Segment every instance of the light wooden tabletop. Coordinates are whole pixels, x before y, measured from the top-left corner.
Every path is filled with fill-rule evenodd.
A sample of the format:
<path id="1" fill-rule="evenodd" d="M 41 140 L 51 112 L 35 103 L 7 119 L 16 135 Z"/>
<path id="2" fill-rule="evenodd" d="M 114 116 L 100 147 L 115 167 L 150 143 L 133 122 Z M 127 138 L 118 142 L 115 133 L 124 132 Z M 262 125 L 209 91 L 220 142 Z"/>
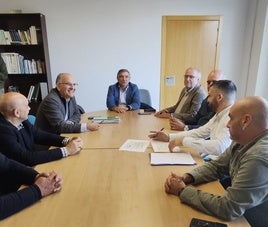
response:
<path id="1" fill-rule="evenodd" d="M 165 194 L 163 185 L 166 178 L 172 171 L 178 173 L 185 173 L 196 166 L 150 166 L 148 153 L 122 152 L 117 150 L 99 149 L 84 149 L 80 154 L 63 160 L 39 165 L 36 169 L 41 172 L 55 170 L 60 173 L 64 179 L 63 191 L 43 199 L 32 206 L 8 218 L 0 223 L 0 226 L 46 226 L 55 227 L 61 226 L 70 227 L 74 226 L 85 227 L 91 226 L 96 227 L 145 227 L 152 226 L 156 227 L 189 226 L 191 218 L 195 217 L 213 221 L 223 222 L 222 220 L 209 216 L 181 203 L 178 197 Z M 202 185 L 198 187 L 212 193 L 222 194 L 225 192 L 218 182 L 211 183 Z M 248 226 L 244 218 L 240 218 L 235 221 L 227 223 L 229 227 L 234 226 Z M 194 160 L 201 161 L 195 153 L 193 153 Z"/>
<path id="2" fill-rule="evenodd" d="M 102 125 L 101 131 L 79 134 L 85 141 L 86 147 L 77 155 L 53 162 L 43 164 L 36 167 L 39 172 L 48 172 L 54 170 L 62 175 L 64 180 L 62 191 L 56 194 L 48 196 L 30 207 L 0 222 L 0 226 L 28 226 L 71 227 L 75 226 L 84 227 L 158 227 L 188 226 L 193 217 L 219 222 L 223 221 L 198 211 L 187 205 L 181 203 L 178 197 L 166 194 L 163 186 L 166 178 L 172 172 L 182 174 L 197 166 L 151 166 L 149 157 L 150 147 L 144 152 L 133 152 L 119 151 L 118 149 L 126 139 L 148 139 L 147 135 L 150 130 L 159 130 L 163 127 L 168 127 L 168 120 L 156 118 L 152 115 L 139 115 L 135 112 L 129 112 L 121 116 L 121 123 L 117 125 Z M 214 194 L 222 195 L 224 190 L 218 181 L 198 186 L 198 188 Z M 229 227 L 233 226 L 242 227 L 249 226 L 245 219 L 242 217 L 232 222 L 226 222 Z M 186 148 L 185 149 L 190 152 L 198 165 L 204 163 L 196 152 Z M 94 113 L 112 115 L 109 111 Z M 69 136 L 78 136 L 75 133 Z M 87 118 L 88 114 L 82 116 Z"/>
<path id="3" fill-rule="evenodd" d="M 161 119 L 154 117 L 153 113 L 150 115 L 139 115 L 137 111 L 130 111 L 126 113 L 122 114 L 110 111 L 99 111 L 97 112 L 84 114 L 81 121 L 84 122 L 88 121 L 88 116 L 119 116 L 121 120 L 119 124 L 101 124 L 99 131 L 92 131 L 84 133 L 76 134 L 84 140 L 84 148 L 119 148 L 127 139 L 131 139 L 148 140 L 148 135 L 151 130 L 159 130 L 163 128 L 169 132 L 169 121 L 166 119 Z M 67 134 L 65 133 L 61 135 L 68 136 L 73 136 L 74 134 Z"/>

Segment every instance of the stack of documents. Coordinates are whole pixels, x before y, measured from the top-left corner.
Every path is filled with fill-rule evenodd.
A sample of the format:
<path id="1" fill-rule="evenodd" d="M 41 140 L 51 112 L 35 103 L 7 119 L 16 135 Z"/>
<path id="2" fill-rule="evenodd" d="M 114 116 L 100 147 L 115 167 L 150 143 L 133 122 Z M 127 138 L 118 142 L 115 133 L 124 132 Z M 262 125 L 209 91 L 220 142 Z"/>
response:
<path id="1" fill-rule="evenodd" d="M 120 117 L 118 116 L 94 116 L 92 120 L 97 123 L 103 124 L 118 123 L 120 122 Z"/>
<path id="2" fill-rule="evenodd" d="M 182 152 L 178 153 L 150 153 L 150 159 L 151 165 L 192 165 L 196 164 L 195 160 L 192 157 L 190 153 L 185 152 Z"/>

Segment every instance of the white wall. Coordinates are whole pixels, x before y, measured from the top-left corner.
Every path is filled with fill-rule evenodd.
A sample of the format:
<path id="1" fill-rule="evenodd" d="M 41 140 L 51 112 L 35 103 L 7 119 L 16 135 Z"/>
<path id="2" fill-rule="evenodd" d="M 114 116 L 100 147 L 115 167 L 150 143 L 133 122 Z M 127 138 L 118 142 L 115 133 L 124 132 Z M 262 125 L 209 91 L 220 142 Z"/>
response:
<path id="1" fill-rule="evenodd" d="M 23 0 L 0 0 L 1 7 L 0 12 L 5 13 L 13 9 L 21 9 L 25 12 L 40 12 L 46 15 L 47 28 L 52 75 L 54 82 L 58 72 L 69 72 L 74 76 L 79 84 L 76 95 L 77 101 L 88 111 L 98 110 L 106 108 L 105 102 L 108 84 L 116 82 L 116 74 L 119 68 L 128 68 L 132 75 L 132 82 L 137 83 L 139 87 L 149 89 L 152 96 L 153 107 L 159 108 L 161 49 L 161 21 L 163 15 L 223 15 L 223 28 L 219 66 L 238 86 L 240 97 L 245 94 L 247 75 L 241 75 L 240 69 L 247 66 L 250 50 L 250 42 L 246 40 L 248 31 L 252 30 L 251 23 L 254 18 L 254 11 L 247 21 L 249 1 L 252 8 L 257 0 L 226 0 L 222 1 L 208 0 L 171 0 L 167 1 L 159 0 L 78 0 L 74 1 L 68 0 L 46 1 L 37 0 L 33 1 Z"/>

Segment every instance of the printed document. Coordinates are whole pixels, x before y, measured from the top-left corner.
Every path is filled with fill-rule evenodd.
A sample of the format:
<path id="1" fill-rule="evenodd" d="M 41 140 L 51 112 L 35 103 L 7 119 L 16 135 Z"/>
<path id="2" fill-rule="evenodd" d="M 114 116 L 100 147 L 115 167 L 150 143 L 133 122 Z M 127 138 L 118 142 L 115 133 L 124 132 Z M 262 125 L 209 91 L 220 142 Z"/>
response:
<path id="1" fill-rule="evenodd" d="M 196 164 L 195 160 L 192 157 L 190 153 L 186 152 L 182 152 L 178 153 L 150 153 L 150 159 L 151 165 L 192 165 Z"/>
<path id="2" fill-rule="evenodd" d="M 139 140 L 129 139 L 118 149 L 121 151 L 125 151 L 140 152 L 144 152 L 148 146 L 149 146 L 150 142 L 149 140 Z"/>

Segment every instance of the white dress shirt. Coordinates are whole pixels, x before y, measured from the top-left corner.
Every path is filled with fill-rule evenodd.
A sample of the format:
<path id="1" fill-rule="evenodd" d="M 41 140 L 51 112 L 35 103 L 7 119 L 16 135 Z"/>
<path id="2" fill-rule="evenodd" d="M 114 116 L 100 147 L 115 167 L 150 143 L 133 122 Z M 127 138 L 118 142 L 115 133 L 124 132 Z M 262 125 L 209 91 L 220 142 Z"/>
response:
<path id="1" fill-rule="evenodd" d="M 220 112 L 215 114 L 213 118 L 206 124 L 198 128 L 189 131 L 185 131 L 173 134 L 170 134 L 170 141 L 177 138 L 184 137 L 183 142 L 183 146 L 192 148 L 197 151 L 201 154 L 206 153 L 204 154 L 218 155 L 224 152 L 225 150 L 231 143 L 230 135 L 229 130 L 226 126 L 229 120 L 229 116 L 228 116 L 231 105 Z"/>

